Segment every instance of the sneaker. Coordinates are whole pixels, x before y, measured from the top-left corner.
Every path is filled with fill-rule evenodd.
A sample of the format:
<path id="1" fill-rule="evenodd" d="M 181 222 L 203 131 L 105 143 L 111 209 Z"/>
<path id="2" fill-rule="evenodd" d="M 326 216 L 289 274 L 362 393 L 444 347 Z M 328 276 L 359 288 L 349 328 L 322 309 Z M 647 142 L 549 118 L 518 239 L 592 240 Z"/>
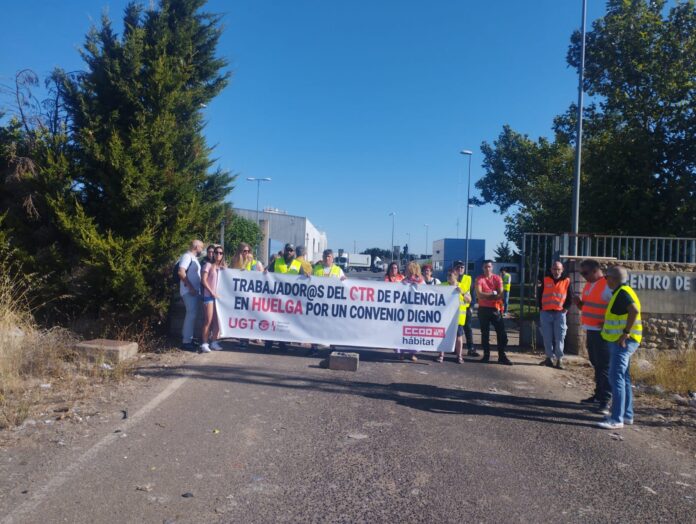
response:
<path id="1" fill-rule="evenodd" d="M 624 424 L 620 422 L 616 422 L 611 420 L 607 420 L 597 423 L 597 426 L 603 429 L 607 429 L 612 430 L 620 429 L 624 427 Z"/>
<path id="2" fill-rule="evenodd" d="M 478 357 L 481 355 L 474 349 L 469 349 L 467 352 L 467 356 L 472 357 Z"/>
<path id="3" fill-rule="evenodd" d="M 634 424 L 634 420 L 632 419 L 624 419 L 624 425 L 632 425 Z"/>
<path id="4" fill-rule="evenodd" d="M 479 362 L 484 363 L 488 363 L 490 358 L 490 355 L 486 353 L 484 353 L 484 355 L 480 360 Z"/>
<path id="5" fill-rule="evenodd" d="M 199 350 L 200 348 L 201 353 L 209 353 L 211 350 L 208 344 L 206 343 L 202 344 L 201 343 Z"/>
<path id="6" fill-rule="evenodd" d="M 553 363 L 551 359 L 550 358 L 546 358 L 546 359 L 540 362 L 539 365 L 542 366 L 553 367 Z"/>
<path id="7" fill-rule="evenodd" d="M 581 400 L 580 403 L 585 404 L 592 404 L 597 403 L 600 401 L 593 395 L 589 397 Z"/>
<path id="8" fill-rule="evenodd" d="M 555 366 L 557 370 L 558 369 L 561 370 L 565 369 L 562 362 L 562 359 L 558 359 Z"/>
<path id="9" fill-rule="evenodd" d="M 223 349 L 222 347 L 217 340 L 215 341 L 213 341 L 210 345 L 210 349 L 217 351 L 219 351 Z"/>
<path id="10" fill-rule="evenodd" d="M 597 408 L 597 412 L 604 415 L 609 415 L 610 413 L 609 404 L 607 403 L 600 403 L 600 404 Z"/>
<path id="11" fill-rule="evenodd" d="M 513 364 L 508 358 L 507 356 L 503 355 L 503 356 L 498 358 L 498 363 L 502 365 L 512 366 Z"/>

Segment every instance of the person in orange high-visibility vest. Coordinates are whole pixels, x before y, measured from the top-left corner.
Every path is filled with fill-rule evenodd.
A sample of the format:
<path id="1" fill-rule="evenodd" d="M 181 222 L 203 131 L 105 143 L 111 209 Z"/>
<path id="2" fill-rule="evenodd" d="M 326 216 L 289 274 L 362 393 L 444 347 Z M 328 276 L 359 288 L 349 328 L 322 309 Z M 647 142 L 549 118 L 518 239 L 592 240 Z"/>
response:
<path id="1" fill-rule="evenodd" d="M 594 368 L 595 374 L 595 389 L 593 395 L 581 401 L 582 403 L 595 406 L 603 414 L 608 415 L 611 396 L 611 387 L 609 381 L 610 352 L 607 343 L 601 336 L 601 332 L 603 325 L 607 306 L 612 296 L 612 291 L 608 286 L 607 281 L 597 260 L 587 259 L 580 262 L 580 274 L 586 281 L 580 296 L 574 294 L 573 301 L 581 311 L 581 322 L 586 334 L 586 347 L 590 361 Z"/>
<path id="2" fill-rule="evenodd" d="M 572 289 L 570 280 L 564 272 L 563 264 L 559 261 L 554 261 L 547 275 L 543 279 L 541 288 L 538 293 L 538 297 L 540 312 L 540 321 L 546 357 L 540 364 L 551 367 L 554 365 L 552 359 L 556 360 L 555 367 L 563 370 L 564 343 L 567 330 L 566 314 L 572 302 Z"/>

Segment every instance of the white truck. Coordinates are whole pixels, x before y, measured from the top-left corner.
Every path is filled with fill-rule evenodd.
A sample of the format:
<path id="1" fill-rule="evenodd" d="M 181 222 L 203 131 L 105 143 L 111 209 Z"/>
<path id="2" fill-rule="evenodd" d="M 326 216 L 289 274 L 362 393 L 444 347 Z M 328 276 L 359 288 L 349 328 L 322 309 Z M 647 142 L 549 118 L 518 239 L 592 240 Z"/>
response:
<path id="1" fill-rule="evenodd" d="M 368 254 L 351 253 L 347 254 L 348 260 L 348 265 L 349 269 L 353 269 L 357 271 L 368 271 L 371 267 L 371 255 Z"/>
<path id="2" fill-rule="evenodd" d="M 352 269 L 358 271 L 369 270 L 371 267 L 371 255 L 367 254 L 350 253 L 346 253 L 341 250 L 339 250 L 338 256 L 335 257 L 334 261 L 345 273 Z"/>

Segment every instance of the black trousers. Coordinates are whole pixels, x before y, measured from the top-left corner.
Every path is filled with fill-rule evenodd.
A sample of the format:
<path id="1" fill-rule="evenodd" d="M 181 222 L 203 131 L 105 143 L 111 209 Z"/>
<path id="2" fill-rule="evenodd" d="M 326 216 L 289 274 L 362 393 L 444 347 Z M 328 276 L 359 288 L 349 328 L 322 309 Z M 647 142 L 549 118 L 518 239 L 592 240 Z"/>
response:
<path id="1" fill-rule="evenodd" d="M 472 319 L 471 306 L 466 311 L 466 322 L 464 326 L 464 334 L 466 341 L 466 347 L 468 351 L 474 350 L 474 343 L 472 327 L 471 328 L 472 323 Z"/>
<path id="2" fill-rule="evenodd" d="M 610 351 L 608 345 L 601 336 L 600 331 L 594 331 L 586 330 L 586 345 L 590 361 L 594 368 L 595 374 L 595 397 L 599 402 L 604 403 L 608 402 L 611 398 L 611 387 L 609 381 Z"/>
<path id="3" fill-rule="evenodd" d="M 496 332 L 497 338 L 498 355 L 500 359 L 505 353 L 508 341 L 503 319 L 499 311 L 495 308 L 478 306 L 478 316 L 480 325 L 482 344 L 484 355 L 489 355 L 490 351 L 490 325 L 492 324 Z"/>

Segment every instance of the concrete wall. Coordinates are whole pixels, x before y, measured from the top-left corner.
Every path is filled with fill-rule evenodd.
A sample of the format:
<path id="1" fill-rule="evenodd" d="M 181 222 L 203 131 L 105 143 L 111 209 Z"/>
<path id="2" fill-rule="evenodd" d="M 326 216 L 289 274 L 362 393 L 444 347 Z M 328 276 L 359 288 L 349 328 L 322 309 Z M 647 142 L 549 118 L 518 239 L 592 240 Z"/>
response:
<path id="1" fill-rule="evenodd" d="M 696 347 L 696 264 L 685 264 L 650 262 L 613 262 L 602 264 L 603 269 L 616 264 L 626 267 L 629 272 L 629 283 L 638 296 L 641 303 L 643 328 L 642 348 L 652 350 L 681 350 Z M 573 307 L 568 315 L 569 330 L 566 340 L 566 347 L 569 353 L 584 353 L 584 333 L 581 328 L 579 311 Z M 575 290 L 580 291 L 585 283 L 579 272 L 579 263 L 571 260 L 567 265 Z"/>

